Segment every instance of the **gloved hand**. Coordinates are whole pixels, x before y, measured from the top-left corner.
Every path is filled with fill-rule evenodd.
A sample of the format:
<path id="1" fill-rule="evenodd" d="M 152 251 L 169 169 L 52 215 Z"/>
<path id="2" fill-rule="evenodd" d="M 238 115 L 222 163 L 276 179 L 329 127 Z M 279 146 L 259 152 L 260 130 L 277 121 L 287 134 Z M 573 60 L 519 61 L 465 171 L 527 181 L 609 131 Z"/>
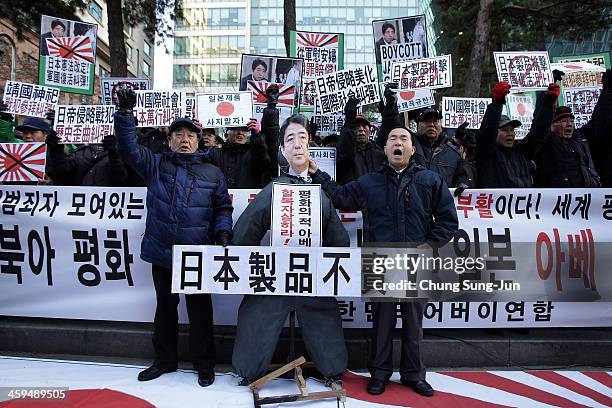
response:
<path id="1" fill-rule="evenodd" d="M 50 131 L 45 140 L 45 143 L 50 147 L 54 147 L 59 145 L 60 140 L 55 131 Z"/>
<path id="2" fill-rule="evenodd" d="M 254 136 L 259 134 L 261 130 L 261 126 L 259 122 L 258 122 L 256 118 L 250 118 L 250 119 L 246 126 L 251 132 Z"/>
<path id="3" fill-rule="evenodd" d="M 55 115 L 55 110 L 51 109 L 49 109 L 45 114 L 45 118 L 49 124 L 49 125 L 52 129 L 54 125 Z"/>
<path id="4" fill-rule="evenodd" d="M 215 237 L 215 243 L 224 247 L 227 247 L 230 243 L 230 234 L 229 232 L 225 230 L 220 230 L 222 231 L 218 231 Z"/>
<path id="5" fill-rule="evenodd" d="M 506 95 L 510 92 L 511 85 L 507 82 L 503 81 L 499 82 L 497 82 L 493 89 L 492 95 L 494 100 L 500 103 L 505 103 L 505 99 Z"/>
<path id="6" fill-rule="evenodd" d="M 563 76 L 565 76 L 565 72 L 556 69 L 552 71 L 553 75 L 554 82 L 556 82 L 561 81 Z"/>
<path id="7" fill-rule="evenodd" d="M 4 103 L 4 102 L 1 98 L 0 101 L 0 120 L 9 121 L 13 121 L 14 119 L 13 115 L 4 111 L 8 110 L 8 105 Z"/>
<path id="8" fill-rule="evenodd" d="M 456 188 L 454 192 L 454 196 L 457 197 L 461 195 L 465 190 L 469 188 L 469 187 L 467 184 L 463 183 L 459 183 Z"/>
<path id="9" fill-rule="evenodd" d="M 102 145 L 105 151 L 109 153 L 109 155 L 112 154 L 117 153 L 117 151 L 116 136 L 112 134 L 105 136 L 102 141 Z"/>
<path id="10" fill-rule="evenodd" d="M 118 107 L 120 112 L 131 113 L 133 109 L 136 104 L 136 95 L 133 89 L 124 87 L 122 87 L 117 91 L 117 95 Z"/>
<path id="11" fill-rule="evenodd" d="M 344 111 L 345 115 L 345 122 L 354 122 L 356 118 L 357 114 L 357 108 L 361 100 L 353 96 L 351 96 L 348 100 L 345 105 Z"/>
<path id="12" fill-rule="evenodd" d="M 395 90 L 397 90 L 399 86 L 398 87 L 398 83 L 396 83 L 390 82 L 385 85 L 384 93 L 384 97 L 387 102 L 395 102 L 396 94 Z"/>
<path id="13" fill-rule="evenodd" d="M 315 140 L 319 127 L 315 120 L 314 116 L 312 116 L 309 121 L 308 126 L 309 139 L 311 140 Z"/>
<path id="14" fill-rule="evenodd" d="M 611 90 L 612 88 L 612 69 L 608 69 L 603 73 L 602 78 L 603 90 Z"/>
<path id="15" fill-rule="evenodd" d="M 558 98 L 559 98 L 560 94 L 560 86 L 556 83 L 553 83 L 549 84 L 548 88 L 544 95 L 545 99 L 545 102 L 546 106 L 551 107 L 556 107 Z"/>
<path id="16" fill-rule="evenodd" d="M 279 89 L 277 85 L 275 84 L 270 84 L 266 90 L 266 95 L 267 107 L 275 107 L 278 101 L 279 95 Z"/>
<path id="17" fill-rule="evenodd" d="M 469 125 L 469 122 L 466 121 L 460 125 L 457 129 L 454 136 L 455 139 L 460 142 L 465 138 L 467 126 Z"/>
<path id="18" fill-rule="evenodd" d="M 202 129 L 202 125 L 200 121 L 196 118 L 193 118 L 192 120 L 195 125 L 199 128 L 199 131 L 203 130 Z"/>

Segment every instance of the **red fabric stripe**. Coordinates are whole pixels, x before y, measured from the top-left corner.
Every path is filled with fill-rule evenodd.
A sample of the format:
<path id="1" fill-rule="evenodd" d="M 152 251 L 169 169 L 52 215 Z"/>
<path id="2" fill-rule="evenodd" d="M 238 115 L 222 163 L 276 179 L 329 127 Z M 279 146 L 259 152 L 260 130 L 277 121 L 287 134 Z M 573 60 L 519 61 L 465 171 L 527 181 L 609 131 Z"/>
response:
<path id="1" fill-rule="evenodd" d="M 584 407 L 584 405 L 579 404 L 567 399 L 547 392 L 519 382 L 502 377 L 489 372 L 443 372 L 442 374 L 455 378 L 490 387 L 535 400 L 547 404 L 563 407 Z"/>
<path id="2" fill-rule="evenodd" d="M 50 408 L 81 408 L 85 407 L 90 408 L 101 408 L 105 407 L 122 408 L 154 408 L 154 405 L 140 398 L 124 393 L 108 389 L 87 389 L 85 390 L 72 390 L 66 392 L 68 398 L 60 400 L 54 400 L 44 401 L 39 399 L 35 401 L 26 399 L 18 399 L 0 403 L 0 408 L 29 408 L 33 407 Z"/>
<path id="3" fill-rule="evenodd" d="M 612 406 L 612 398 L 604 395 L 594 390 L 555 372 L 549 371 L 531 371 L 528 373 L 570 390 L 588 397 L 606 406 Z"/>
<path id="4" fill-rule="evenodd" d="M 581 373 L 604 385 L 612 389 L 612 377 L 609 373 L 605 372 L 583 372 Z M 612 395 L 612 391 L 611 389 L 611 393 Z"/>
<path id="5" fill-rule="evenodd" d="M 384 393 L 380 395 L 369 395 L 366 390 L 368 379 L 369 378 L 349 372 L 344 374 L 343 381 L 348 397 L 362 401 L 406 407 L 421 408 L 485 408 L 506 407 L 506 406 L 491 403 L 477 399 L 453 394 L 440 391 L 436 391 L 432 397 L 425 397 L 418 394 L 408 387 L 394 382 L 388 384 Z"/>

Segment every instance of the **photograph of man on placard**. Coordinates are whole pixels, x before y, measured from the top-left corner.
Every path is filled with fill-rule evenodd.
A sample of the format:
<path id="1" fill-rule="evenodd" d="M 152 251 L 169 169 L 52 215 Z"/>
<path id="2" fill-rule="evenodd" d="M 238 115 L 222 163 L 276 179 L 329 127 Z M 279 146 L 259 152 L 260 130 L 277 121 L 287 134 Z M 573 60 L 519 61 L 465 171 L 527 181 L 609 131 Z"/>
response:
<path id="1" fill-rule="evenodd" d="M 273 66 L 273 58 L 261 56 L 244 54 L 242 57 L 241 74 L 241 80 L 239 90 L 243 91 L 247 89 L 248 80 L 257 81 L 264 81 L 271 82 L 271 75 Z"/>
<path id="2" fill-rule="evenodd" d="M 398 44 L 398 24 L 399 20 L 384 20 L 386 21 L 375 22 L 373 23 L 374 33 L 374 37 L 378 38 L 375 43 L 375 47 L 376 63 L 381 65 L 380 50 L 379 46 L 387 44 Z"/>
<path id="3" fill-rule="evenodd" d="M 54 38 L 65 37 L 69 35 L 71 24 L 69 21 L 62 19 L 54 17 L 48 16 L 42 16 L 42 28 L 41 32 L 45 33 L 40 36 L 40 55 L 44 56 L 49 55 L 46 40 L 48 38 Z"/>

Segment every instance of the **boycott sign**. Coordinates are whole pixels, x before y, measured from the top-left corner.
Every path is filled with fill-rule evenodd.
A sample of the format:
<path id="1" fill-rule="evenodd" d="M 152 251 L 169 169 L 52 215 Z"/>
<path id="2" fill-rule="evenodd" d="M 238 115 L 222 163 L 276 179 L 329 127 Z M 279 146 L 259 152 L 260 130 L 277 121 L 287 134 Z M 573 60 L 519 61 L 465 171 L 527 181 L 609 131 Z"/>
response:
<path id="1" fill-rule="evenodd" d="M 431 89 L 452 87 L 452 59 L 450 54 L 437 57 L 417 60 L 404 62 L 394 62 L 391 67 L 392 75 L 392 82 L 399 83 L 399 89 L 404 90 Z"/>
<path id="2" fill-rule="evenodd" d="M 279 247 L 317 247 L 321 246 L 321 185 L 303 184 L 287 184 L 274 182 L 272 196 L 271 229 L 271 245 Z"/>
<path id="3" fill-rule="evenodd" d="M 36 85 L 7 80 L 5 86 L 3 100 L 7 107 L 7 112 L 19 115 L 39 117 L 44 117 L 48 110 L 55 110 L 58 102 L 60 90 L 57 88 L 53 88 L 40 85 Z"/>
<path id="4" fill-rule="evenodd" d="M 565 105 L 571 109 L 575 117 L 575 124 L 576 128 L 580 128 L 590 121 L 592 115 L 596 104 L 602 92 L 602 88 L 598 87 L 587 87 L 583 88 L 566 88 L 563 90 L 563 94 Z"/>
<path id="5" fill-rule="evenodd" d="M 543 51 L 531 52 L 527 51 L 523 52 L 494 52 L 494 57 L 499 81 L 509 82 L 514 90 L 543 90 L 547 89 L 548 85 L 554 81 L 548 53 L 549 52 Z"/>
<path id="6" fill-rule="evenodd" d="M 328 114 L 343 111 L 346 101 L 352 96 L 361 100 L 359 106 L 362 106 L 378 102 L 380 98 L 378 90 L 378 83 L 373 67 L 368 65 L 352 69 L 348 69 L 316 78 L 317 92 L 317 97 L 321 110 L 321 114 Z"/>
<path id="7" fill-rule="evenodd" d="M 452 97 L 443 97 L 442 102 L 442 127 L 447 128 L 457 128 L 466 121 L 469 123 L 467 129 L 479 129 L 487 107 L 492 102 L 492 98 L 474 98 Z"/>
<path id="8" fill-rule="evenodd" d="M 185 92 L 175 91 L 135 90 L 137 99 L 134 109 L 134 114 L 137 119 L 137 127 L 155 127 L 168 126 L 177 118 L 185 116 L 186 108 L 185 102 L 186 98 Z"/>
<path id="9" fill-rule="evenodd" d="M 7 183 L 28 181 L 35 182 L 44 177 L 46 160 L 46 143 L 0 143 L 0 183 Z"/>
<path id="10" fill-rule="evenodd" d="M 230 93 L 211 94 L 201 93 L 196 94 L 196 110 L 198 118 L 203 127 L 207 128 L 230 127 L 245 127 L 253 114 L 252 92 L 234 92 Z"/>
<path id="11" fill-rule="evenodd" d="M 286 106 L 276 105 L 276 109 L 279 113 L 279 123 L 282 124 L 288 118 L 293 114 L 293 106 Z M 253 104 L 253 115 L 258 121 L 260 123 L 262 122 L 263 114 L 264 110 L 267 106 L 264 104 Z"/>
<path id="12" fill-rule="evenodd" d="M 114 120 L 115 106 L 109 105 L 58 105 L 54 123 L 54 128 L 61 143 L 101 143 L 103 138 L 108 135 L 113 133 L 113 124 Z"/>
<path id="13" fill-rule="evenodd" d="M 518 140 L 522 139 L 529 133 L 533 119 L 534 112 L 535 108 L 534 97 L 533 93 L 511 93 L 506 96 L 506 103 L 507 115 L 513 120 L 519 120 L 522 125 L 515 129 L 515 138 Z"/>
<path id="14" fill-rule="evenodd" d="M 143 322 L 152 322 L 155 307 L 154 287 L 150 277 L 150 265 L 140 259 L 140 247 L 146 219 L 146 187 L 117 188 L 2 185 L 0 189 L 0 230 L 3 234 L 2 253 L 13 261 L 0 260 L 0 316 L 14 316 Z M 522 327 L 612 327 L 611 302 L 551 302 L 563 293 L 571 282 L 605 299 L 610 251 L 590 250 L 591 243 L 612 242 L 608 223 L 612 218 L 612 200 L 605 197 L 612 194 L 610 189 L 519 190 L 499 189 L 494 191 L 474 190 L 455 199 L 459 215 L 459 227 L 451 246 L 461 249 L 478 248 L 485 250 L 487 267 L 503 275 L 524 268 L 553 286 L 549 300 L 528 301 L 517 294 L 512 301 L 477 302 L 431 301 L 425 307 L 424 328 Z M 339 313 L 345 328 L 371 328 L 373 303 L 363 299 L 339 298 Z M 241 296 L 213 295 L 215 325 L 235 325 Z M 351 248 L 360 245 L 361 217 L 360 212 L 339 212 L 339 216 L 351 239 Z M 237 220 L 258 190 L 229 190 L 235 210 L 232 219 Z M 532 252 L 518 253 L 515 242 L 532 242 Z M 534 241 L 539 241 L 541 258 L 537 259 Z M 580 242 L 573 238 L 571 247 L 568 241 L 568 234 L 580 236 Z M 183 309 L 180 313 L 180 322 L 188 322 Z M 346 269 L 351 279 L 356 272 Z M 557 280 L 561 285 L 561 291 L 557 291 Z"/>
<path id="15" fill-rule="evenodd" d="M 264 246 L 252 247 L 230 246 L 226 247 L 212 246 L 195 246 L 182 245 L 174 246 L 172 276 L 172 292 L 189 294 L 204 293 L 264 295 L 317 296 L 336 296 L 357 297 L 361 296 L 361 274 L 350 275 L 346 272 L 360 269 L 361 253 L 360 249 L 342 248 L 324 248 L 318 247 L 306 248 L 272 247 Z"/>
<path id="16" fill-rule="evenodd" d="M 344 68 L 344 34 L 340 33 L 327 33 L 295 31 L 290 31 L 290 56 L 304 59 L 304 69 L 302 81 L 302 88 L 300 108 L 309 110 L 313 108 L 315 104 L 316 94 L 315 78 L 321 76 L 335 72 Z"/>
<path id="17" fill-rule="evenodd" d="M 100 87 L 102 104 L 107 105 L 117 105 L 117 101 L 116 92 L 122 87 L 135 90 L 149 90 L 150 88 L 149 80 L 146 78 L 118 78 L 106 77 L 104 78 L 100 78 Z"/>
<path id="18" fill-rule="evenodd" d="M 561 69 L 565 74 L 562 79 L 562 88 L 572 88 L 593 87 L 602 86 L 602 73 L 607 68 L 612 68 L 609 51 L 604 53 L 600 53 L 580 55 L 559 57 L 553 57 L 553 61 L 556 63 L 562 63 L 565 65 L 581 65 L 581 63 L 588 63 L 601 68 L 602 72 L 589 72 L 585 71 L 575 72 L 575 70 L 565 70 Z"/>
<path id="19" fill-rule="evenodd" d="M 435 100 L 432 91 L 428 89 L 419 89 L 415 90 L 405 90 L 397 92 L 397 101 L 398 111 L 402 112 L 414 110 L 430 106 L 435 105 Z"/>
<path id="20" fill-rule="evenodd" d="M 95 64 L 97 41 L 97 25 L 50 16 L 42 15 L 41 20 L 39 55 L 39 84 L 44 85 L 58 86 L 62 91 L 75 93 L 92 95 L 94 90 Z"/>

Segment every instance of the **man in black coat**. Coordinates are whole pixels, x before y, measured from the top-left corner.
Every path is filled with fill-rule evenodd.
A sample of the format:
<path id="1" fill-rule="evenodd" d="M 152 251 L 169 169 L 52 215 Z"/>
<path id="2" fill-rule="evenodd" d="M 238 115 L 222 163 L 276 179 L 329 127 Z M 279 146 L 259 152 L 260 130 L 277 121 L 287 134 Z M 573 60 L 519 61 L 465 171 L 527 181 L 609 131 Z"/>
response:
<path id="1" fill-rule="evenodd" d="M 445 133 L 441 125 L 442 115 L 435 108 L 425 108 L 416 119 L 418 124 L 417 135 L 413 138 L 415 150 L 415 156 L 413 160 L 418 164 L 425 168 L 441 175 L 449 187 L 456 187 L 455 194 L 459 196 L 468 186 L 468 182 L 459 148 Z M 400 125 L 399 114 L 396 101 L 396 84 L 391 84 L 386 87 L 384 94 L 386 102 L 383 113 L 383 121 L 380 134 L 377 141 L 379 145 L 384 146 L 386 142 L 385 130 Z"/>
<path id="2" fill-rule="evenodd" d="M 593 112 L 590 121 L 577 131 L 581 133 L 588 141 L 595 167 L 601 178 L 602 187 L 612 187 L 612 70 L 608 69 L 602 77 L 603 88 Z"/>
<path id="3" fill-rule="evenodd" d="M 359 103 L 359 99 L 352 97 L 347 102 L 345 106 L 345 121 L 340 133 L 340 137 L 336 149 L 336 170 L 338 183 L 343 184 L 355 180 L 360 176 L 379 169 L 385 161 L 385 156 L 383 150 L 373 141 L 369 141 L 370 130 L 371 124 L 364 115 L 357 115 L 357 107 Z"/>
<path id="4" fill-rule="evenodd" d="M 548 130 L 552 114 L 552 108 L 559 95 L 559 87 L 553 83 L 546 92 L 544 103 L 549 109 L 537 109 L 529 132 L 524 139 L 516 141 L 514 129 L 520 126 L 521 122 L 517 120 L 512 120 L 507 116 L 501 114 L 505 103 L 506 96 L 510 91 L 510 84 L 502 81 L 497 83 L 493 90 L 493 102 L 488 105 L 477 136 L 476 151 L 476 158 L 478 177 L 477 184 L 479 188 L 524 188 L 533 186 L 532 164 L 530 164 L 543 143 L 544 136 Z"/>
<path id="5" fill-rule="evenodd" d="M 364 243 L 401 243 L 420 247 L 441 245 L 448 242 L 458 228 L 458 221 L 453 199 L 442 175 L 423 168 L 410 158 L 415 154 L 411 133 L 406 128 L 396 127 L 389 132 L 384 151 L 388 162 L 379 170 L 362 176 L 357 180 L 341 186 L 331 180 L 327 174 L 319 170 L 315 162 L 311 160 L 309 168 L 314 183 L 319 183 L 337 208 L 343 210 L 361 210 L 364 215 Z M 435 392 L 425 379 L 425 368 L 420 355 L 420 344 L 422 337 L 423 302 L 402 302 L 401 309 L 403 322 L 402 331 L 402 349 L 400 363 L 401 382 L 423 396 L 431 396 Z M 371 376 L 367 389 L 370 394 L 381 394 L 393 371 L 392 358 L 393 333 L 396 323 L 396 302 L 377 302 L 374 306 L 371 355 L 369 366 Z"/>

